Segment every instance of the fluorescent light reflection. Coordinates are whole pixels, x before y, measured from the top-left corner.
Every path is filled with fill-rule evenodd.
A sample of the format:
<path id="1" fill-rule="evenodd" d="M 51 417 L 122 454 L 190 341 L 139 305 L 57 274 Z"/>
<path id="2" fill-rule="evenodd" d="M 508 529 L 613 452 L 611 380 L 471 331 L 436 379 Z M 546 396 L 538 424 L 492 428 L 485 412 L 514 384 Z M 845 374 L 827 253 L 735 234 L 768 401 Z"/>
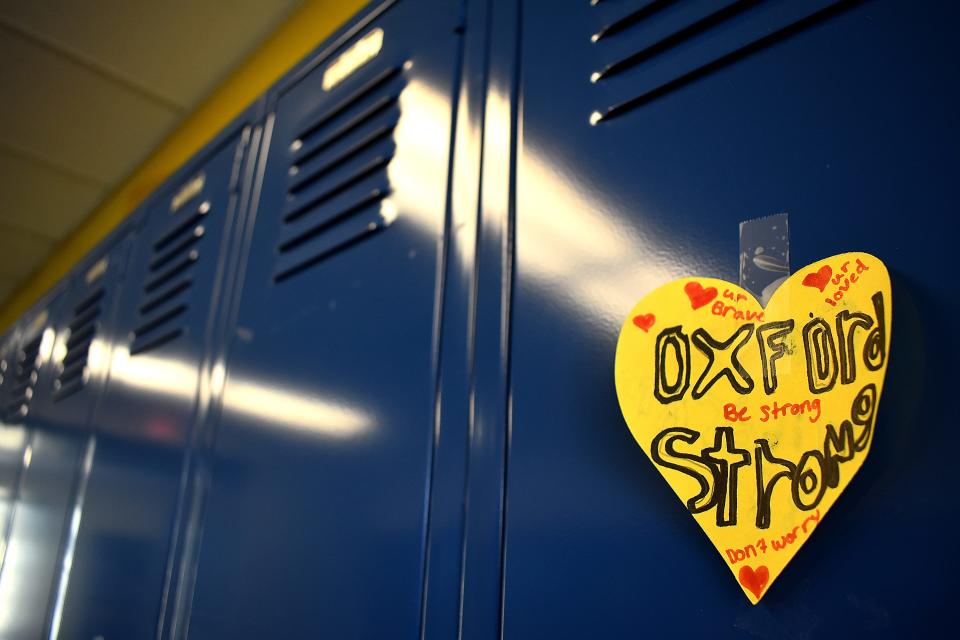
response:
<path id="1" fill-rule="evenodd" d="M 537 277 L 550 280 L 570 293 L 563 299 L 594 314 L 602 313 L 617 324 L 641 296 L 662 283 L 687 274 L 682 263 L 669 258 L 669 249 L 651 229 L 637 229 L 635 220 L 621 221 L 610 214 L 621 208 L 605 200 L 604 194 L 585 188 L 576 174 L 566 174 L 566 168 L 526 146 L 519 162 L 518 199 L 521 203 L 518 223 L 520 268 L 533 270 Z M 401 96 L 402 121 L 397 130 L 398 161 L 390 164 L 390 180 L 395 186 L 393 197 L 402 218 L 407 217 L 430 233 L 435 231 L 444 207 L 436 181 L 444 177 L 423 169 L 428 166 L 447 168 L 450 115 L 449 98 L 421 80 L 412 80 Z M 510 102 L 506 94 L 492 89 L 487 97 L 484 155 L 489 158 L 507 158 L 510 151 L 509 129 L 511 121 Z M 486 205 L 506 203 L 509 194 L 490 191 L 500 186 L 499 182 L 485 186 Z"/>
<path id="2" fill-rule="evenodd" d="M 295 389 L 284 383 L 268 383 L 264 381 L 238 378 L 231 375 L 226 387 L 224 406 L 225 410 L 242 414 L 247 419 L 258 421 L 266 428 L 275 428 L 338 439 L 352 439 L 363 435 L 370 431 L 374 424 L 373 418 L 364 412 L 343 403 L 322 398 L 311 392 Z"/>
<path id="3" fill-rule="evenodd" d="M 57 584 L 53 611 L 49 633 L 49 640 L 56 640 L 59 636 L 62 615 L 75 553 L 77 540 L 87 486 L 92 468 L 96 446 L 96 435 L 88 435 L 80 472 L 80 478 L 71 514 L 60 573 Z"/>
<path id="4" fill-rule="evenodd" d="M 21 606 L 29 606 L 31 593 L 28 587 L 34 586 L 30 579 L 36 574 L 35 569 L 44 559 L 49 551 L 40 542 L 41 536 L 20 535 L 14 536 L 14 529 L 9 529 L 4 533 L 11 533 L 12 539 L 0 539 L 0 604 L 0 638 L 16 637 L 19 630 L 17 613 Z M 21 498 L 9 500 L 8 518 L 15 516 L 19 521 L 26 521 L 25 531 L 36 530 L 37 523 L 43 523 L 47 512 L 42 505 L 26 502 Z M 22 477 L 29 472 L 33 456 L 33 439 L 32 436 L 23 449 L 20 473 Z"/>
<path id="5" fill-rule="evenodd" d="M 400 217 L 407 218 L 434 235 L 440 228 L 440 224 L 443 219 L 446 191 L 443 187 L 446 183 L 451 121 L 449 96 L 440 94 L 421 79 L 413 78 L 401 94 L 400 105 L 402 115 L 395 134 L 397 142 L 397 159 L 389 165 L 390 183 L 394 185 L 392 199 L 396 201 Z"/>
<path id="6" fill-rule="evenodd" d="M 87 365 L 91 375 L 98 376 L 106 373 L 106 369 L 109 363 L 108 356 L 108 346 L 106 342 L 99 338 L 95 337 L 91 342 L 89 347 L 87 359 Z M 61 357 L 57 362 L 63 361 Z"/>
<path id="7" fill-rule="evenodd" d="M 197 364 L 146 354 L 130 356 L 128 347 L 118 344 L 113 351 L 111 374 L 111 379 L 115 382 L 150 393 L 191 401 L 195 397 L 198 378 Z"/>
<path id="8" fill-rule="evenodd" d="M 41 362 L 47 362 L 52 354 L 55 341 L 55 332 L 53 328 L 48 327 L 43 332 L 39 349 L 39 353 Z"/>
<path id="9" fill-rule="evenodd" d="M 214 395 L 224 394 L 224 408 L 268 427 L 321 435 L 338 439 L 354 438 L 367 432 L 374 424 L 373 419 L 364 412 L 340 402 L 325 399 L 310 391 L 293 388 L 286 383 L 242 378 L 227 374 L 223 363 L 216 363 L 210 372 L 210 389 Z M 193 400 L 198 380 L 197 367 L 190 363 L 143 354 L 131 357 L 125 347 L 117 347 L 113 360 L 122 383 L 148 392 L 175 396 L 185 400 Z"/>
<path id="10" fill-rule="evenodd" d="M 602 193 L 588 190 L 575 176 L 566 174 L 562 167 L 525 148 L 519 168 L 518 185 L 519 212 L 517 224 L 518 268 L 544 281 L 544 285 L 559 293 L 558 298 L 589 316 L 602 315 L 615 326 L 619 326 L 630 309 L 644 294 L 664 283 L 686 274 L 683 262 L 669 259 L 669 247 L 651 229 L 637 229 L 635 220 L 621 221 L 613 214 L 622 208 L 605 200 Z"/>
<path id="11" fill-rule="evenodd" d="M 19 613 L 24 608 L 34 606 L 36 601 L 32 596 L 37 596 L 37 568 L 42 567 L 51 550 L 43 544 L 43 536 L 37 531 L 36 537 L 21 534 L 13 537 L 5 550 L 2 579 L 0 583 L 0 638 L 26 637 L 20 635 L 24 621 Z M 39 505 L 21 501 L 16 506 L 16 518 L 28 524 L 22 528 L 24 533 L 31 533 L 41 526 L 50 524 L 48 511 Z"/>

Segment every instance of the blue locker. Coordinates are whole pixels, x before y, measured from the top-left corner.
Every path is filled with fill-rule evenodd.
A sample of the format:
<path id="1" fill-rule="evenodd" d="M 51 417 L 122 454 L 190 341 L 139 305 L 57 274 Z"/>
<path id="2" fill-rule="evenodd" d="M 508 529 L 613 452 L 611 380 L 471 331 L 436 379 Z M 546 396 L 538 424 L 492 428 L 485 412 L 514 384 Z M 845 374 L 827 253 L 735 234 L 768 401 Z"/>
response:
<path id="1" fill-rule="evenodd" d="M 16 361 L 16 354 L 18 349 L 19 329 L 19 321 L 9 328 L 0 338 L 0 407 L 7 407 L 7 389 L 12 383 L 14 376 L 14 372 L 13 368 Z M 5 415 L 5 410 L 0 412 L 0 416 Z M 7 422 L 3 420 L 4 426 Z"/>
<path id="2" fill-rule="evenodd" d="M 960 355 L 951 331 L 960 305 L 943 282 L 953 248 L 947 224 L 960 145 L 953 71 L 960 47 L 951 31 L 960 10 L 949 3 L 647 0 L 387 0 L 373 3 L 305 59 L 178 172 L 0 341 L 0 638 L 527 637 L 933 635 L 952 622 L 948 604 L 960 558 L 945 535 L 960 523 L 960 507 L 940 494 L 949 487 L 950 366 Z M 664 282 L 692 274 L 737 280 L 739 221 L 785 211 L 791 216 L 793 267 L 848 250 L 873 252 L 890 266 L 894 291 L 893 346 L 874 447 L 865 467 L 759 606 L 750 607 L 713 548 L 631 436 L 620 414 L 612 378 L 619 327 L 634 302 Z"/>
<path id="3" fill-rule="evenodd" d="M 172 577 L 167 568 L 176 544 L 192 426 L 205 401 L 201 383 L 218 306 L 229 271 L 230 248 L 240 227 L 251 143 L 260 109 L 259 103 L 251 107 L 162 186 L 143 206 L 143 221 L 132 244 L 118 298 L 118 313 L 109 330 L 110 368 L 102 398 L 93 408 L 89 460 L 81 475 L 80 516 L 76 532 L 66 545 L 71 568 L 63 587 L 63 599 L 57 615 L 60 637 L 151 637 L 158 631 Z"/>
<path id="4" fill-rule="evenodd" d="M 174 446 L 184 443 L 197 402 L 201 362 L 209 339 L 207 335 L 226 274 L 227 248 L 238 228 L 241 181 L 259 104 L 250 108 L 152 195 L 144 206 L 142 226 L 127 266 L 125 284 L 120 299 L 116 341 L 103 409 L 97 412 L 95 423 L 98 432 Z"/>
<path id="5" fill-rule="evenodd" d="M 7 498 L 2 561 L 0 565 L 0 637 L 11 640 L 40 637 L 48 631 L 51 607 L 56 598 L 56 581 L 62 570 L 60 547 L 67 524 L 77 460 L 82 446 L 82 438 L 77 434 L 50 430 L 42 416 L 44 403 L 42 391 L 54 379 L 52 353 L 56 326 L 63 312 L 64 292 L 69 282 L 65 281 L 55 286 L 19 323 L 12 353 L 8 354 L 8 369 L 4 376 L 4 429 L 4 483 L 11 491 Z"/>
<path id="6" fill-rule="evenodd" d="M 139 210 L 132 214 L 92 250 L 67 276 L 61 304 L 62 313 L 51 324 L 54 337 L 50 356 L 51 360 L 50 375 L 37 386 L 33 416 L 49 429 L 64 429 L 85 432 L 89 429 L 91 413 L 99 399 L 108 374 L 112 347 L 115 340 L 115 317 L 118 297 L 139 218 Z"/>
<path id="7" fill-rule="evenodd" d="M 16 504 L 19 484 L 27 442 L 27 431 L 19 424 L 7 424 L 5 420 L 0 420 L 0 578 L 2 575 L 9 530 Z M 8 394 L 7 390 L 12 381 L 14 373 L 12 368 L 18 348 L 18 326 L 14 324 L 0 340 L 0 407 L 6 407 Z"/>
<path id="8" fill-rule="evenodd" d="M 462 27 L 457 3 L 424 1 L 375 3 L 283 79 L 271 95 L 266 161 L 249 235 L 239 302 L 230 329 L 225 372 L 213 370 L 213 388 L 223 388 L 214 445 L 198 485 L 207 487 L 193 594 L 184 594 L 191 637 L 416 637 L 419 633 L 436 380 L 440 288 L 454 102 Z"/>
<path id="9" fill-rule="evenodd" d="M 103 331 L 112 316 L 119 275 L 123 272 L 127 255 L 128 236 L 136 218 L 131 216 L 58 284 L 39 308 L 22 320 L 18 348 L 7 356 L 9 375 L 5 375 L 3 401 L 9 426 L 4 431 L 5 468 L 10 467 L 4 478 L 13 481 L 8 508 L 10 545 L 9 563 L 0 575 L 0 608 L 8 613 L 0 625 L 2 637 L 34 637 L 47 634 L 56 616 L 67 571 L 64 565 L 72 531 L 85 452 L 90 448 L 87 435 L 88 420 L 109 365 L 109 347 Z"/>
<path id="10" fill-rule="evenodd" d="M 514 122 L 521 130 L 512 171 L 516 189 L 509 372 L 511 408 L 505 446 L 502 612 L 502 637 L 800 637 L 839 636 L 904 637 L 950 635 L 959 553 L 942 536 L 960 524 L 957 501 L 941 497 L 954 469 L 943 456 L 957 420 L 946 402 L 958 353 L 951 326 L 960 310 L 956 296 L 943 293 L 955 236 L 948 227 L 958 169 L 957 87 L 952 78 L 960 50 L 953 28 L 959 16 L 954 3 L 850 2 L 558 2 L 527 0 L 493 37 L 493 69 L 517 59 Z M 892 273 L 895 318 L 889 368 L 873 448 L 866 464 L 810 541 L 758 605 L 750 606 L 712 546 L 634 441 L 621 417 L 613 384 L 614 349 L 621 324 L 633 304 L 656 286 L 682 276 L 705 275 L 737 282 L 739 221 L 784 211 L 790 214 L 793 267 L 848 250 L 868 251 L 884 260 Z"/>

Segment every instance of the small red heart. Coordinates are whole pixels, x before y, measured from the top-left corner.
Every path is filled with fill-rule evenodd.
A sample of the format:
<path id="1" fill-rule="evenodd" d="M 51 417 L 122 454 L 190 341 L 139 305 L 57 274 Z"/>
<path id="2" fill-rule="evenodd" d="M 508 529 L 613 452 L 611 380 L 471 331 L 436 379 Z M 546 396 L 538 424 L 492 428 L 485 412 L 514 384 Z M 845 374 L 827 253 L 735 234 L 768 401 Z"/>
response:
<path id="1" fill-rule="evenodd" d="M 707 304 L 715 298 L 719 293 L 715 287 L 704 288 L 699 282 L 691 281 L 684 286 L 684 290 L 691 302 L 693 310 L 695 310 Z"/>
<path id="2" fill-rule="evenodd" d="M 809 273 L 805 276 L 802 282 L 802 285 L 817 288 L 822 293 L 829 282 L 832 273 L 832 269 L 829 265 L 825 265 L 815 272 Z"/>
<path id="3" fill-rule="evenodd" d="M 758 566 L 755 571 L 752 567 L 745 565 L 739 570 L 739 581 L 743 587 L 751 591 L 758 600 L 769 581 L 769 569 L 765 566 Z"/>
<path id="4" fill-rule="evenodd" d="M 633 321 L 634 324 L 645 332 L 646 332 L 654 325 L 655 321 L 655 315 L 651 313 L 649 314 L 634 316 Z"/>

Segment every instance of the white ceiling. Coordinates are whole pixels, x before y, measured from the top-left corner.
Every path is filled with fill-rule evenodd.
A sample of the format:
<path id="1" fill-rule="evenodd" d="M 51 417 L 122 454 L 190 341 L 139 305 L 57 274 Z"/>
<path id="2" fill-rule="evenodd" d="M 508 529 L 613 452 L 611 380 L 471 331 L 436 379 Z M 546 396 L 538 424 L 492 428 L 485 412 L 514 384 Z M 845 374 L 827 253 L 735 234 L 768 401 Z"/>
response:
<path id="1" fill-rule="evenodd" d="M 0 304 L 44 262 L 51 252 L 211 91 L 300 5 L 303 0 L 0 0 Z"/>

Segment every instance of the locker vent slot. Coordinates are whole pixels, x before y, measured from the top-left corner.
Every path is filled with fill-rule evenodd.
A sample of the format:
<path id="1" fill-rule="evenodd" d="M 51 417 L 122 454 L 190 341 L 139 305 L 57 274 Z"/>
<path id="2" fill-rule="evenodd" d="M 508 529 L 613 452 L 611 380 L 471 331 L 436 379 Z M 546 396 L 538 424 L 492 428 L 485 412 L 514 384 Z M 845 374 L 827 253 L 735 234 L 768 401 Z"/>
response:
<path id="1" fill-rule="evenodd" d="M 608 60 L 590 75 L 590 81 L 604 90 L 611 103 L 589 114 L 589 122 L 595 126 L 641 107 L 680 88 L 825 20 L 854 4 L 856 0 L 741 0 L 705 4 L 709 7 L 700 8 L 675 0 L 653 0 L 630 12 L 606 17 L 590 38 L 602 57 Z M 618 9 L 593 0 L 593 5 L 608 13 Z"/>
<path id="2" fill-rule="evenodd" d="M 17 355 L 16 362 L 13 368 L 10 392 L 10 401 L 5 408 L 4 412 L 6 421 L 12 422 L 20 421 L 27 416 L 37 380 L 40 363 L 40 348 L 42 337 L 42 331 L 37 336 L 24 346 Z"/>
<path id="3" fill-rule="evenodd" d="M 53 402 L 57 402 L 78 392 L 86 386 L 88 379 L 88 357 L 90 347 L 100 327 L 99 321 L 105 292 L 103 288 L 98 288 L 73 307 L 70 325 L 67 328 L 64 356 L 58 365 L 58 375 L 54 382 Z"/>
<path id="4" fill-rule="evenodd" d="M 177 222 L 153 243 L 149 266 L 137 312 L 138 323 L 132 332 L 131 357 L 160 347 L 183 335 L 186 330 L 183 320 L 189 305 L 187 294 L 193 284 L 193 271 L 200 258 L 200 242 L 205 234 L 205 221 L 211 210 L 210 201 L 203 201 L 184 219 Z"/>
<path id="5" fill-rule="evenodd" d="M 410 67 L 408 63 L 368 69 L 368 75 L 353 82 L 345 82 L 332 91 L 329 103 L 323 102 L 320 110 L 307 119 L 303 127 L 289 144 L 288 153 L 286 202 L 281 214 L 282 224 L 273 279 L 280 283 L 361 242 L 388 226 L 394 220 L 392 205 L 385 200 L 390 194 L 388 168 L 396 150 L 393 135 L 400 118 L 400 95 L 404 86 L 404 71 Z"/>

